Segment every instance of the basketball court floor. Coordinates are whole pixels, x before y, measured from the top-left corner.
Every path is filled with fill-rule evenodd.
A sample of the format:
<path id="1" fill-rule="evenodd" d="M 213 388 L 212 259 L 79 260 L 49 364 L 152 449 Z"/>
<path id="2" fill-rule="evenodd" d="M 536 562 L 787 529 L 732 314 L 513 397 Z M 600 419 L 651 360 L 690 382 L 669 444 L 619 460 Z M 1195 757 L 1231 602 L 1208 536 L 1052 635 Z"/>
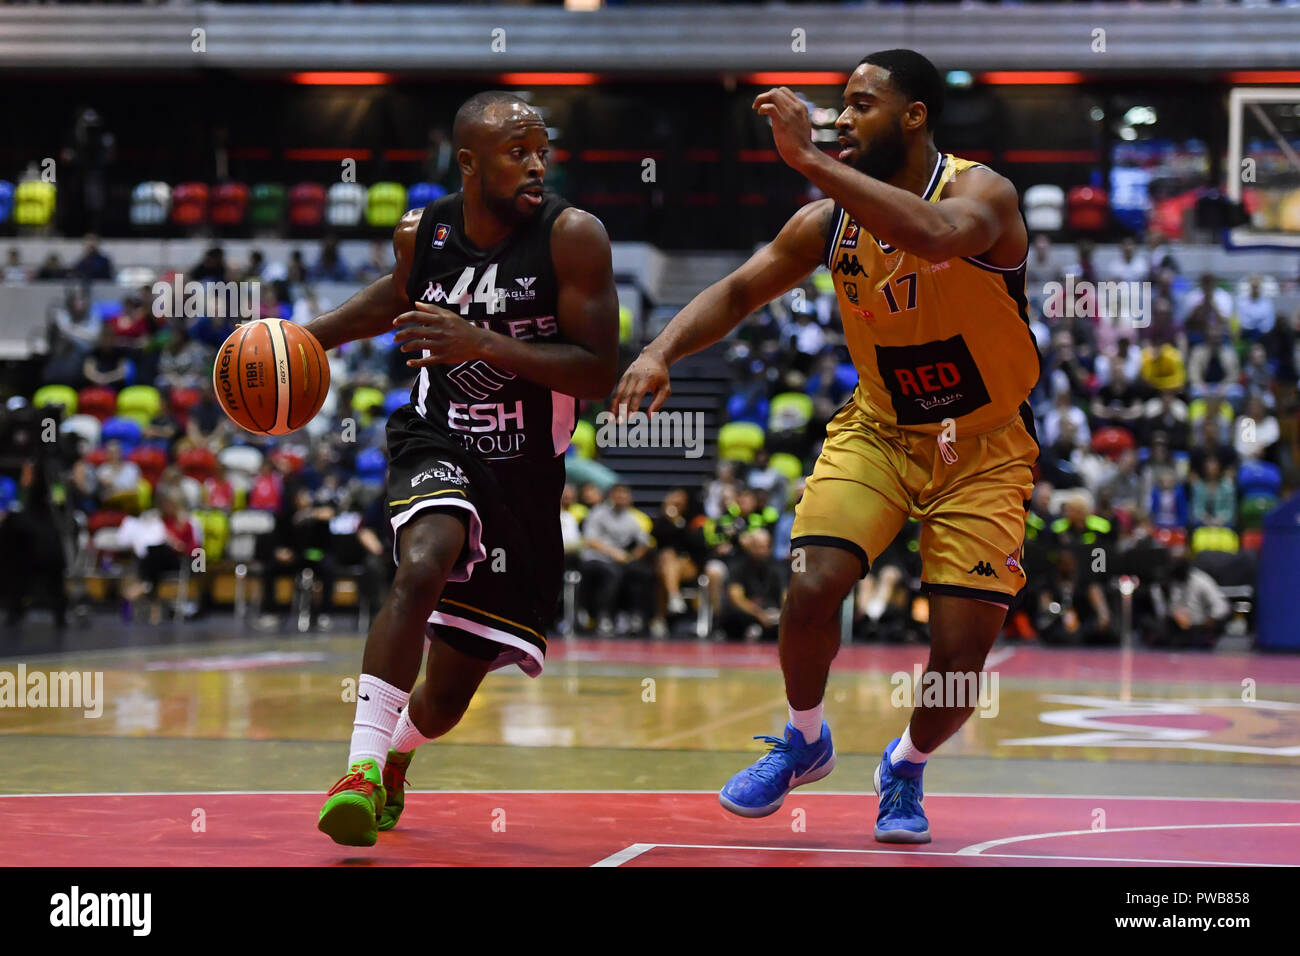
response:
<path id="1" fill-rule="evenodd" d="M 997 693 L 931 761 L 926 782 L 933 843 L 901 848 L 874 843 L 871 776 L 884 744 L 903 730 L 907 711 L 897 708 L 899 677 L 926 660 L 922 646 L 848 646 L 837 659 L 826 701 L 839 761 L 830 778 L 792 793 L 780 810 L 763 820 L 741 820 L 719 807 L 715 791 L 763 750 L 751 735 L 781 732 L 786 709 L 774 646 L 630 640 L 553 640 L 545 676 L 533 681 L 514 670 L 490 674 L 461 726 L 414 758 L 405 816 L 373 849 L 340 848 L 314 828 L 323 795 L 344 769 L 354 708 L 348 685 L 361 659 L 362 638 L 348 634 L 237 638 L 228 621 L 176 629 L 154 646 L 120 646 L 107 626 L 52 654 L 48 642 L 22 638 L 4 643 L 0 671 L 103 671 L 103 712 L 97 719 L 71 708 L 0 707 L 0 865 L 565 865 L 584 866 L 1267 865 L 1300 863 L 1300 657 L 998 646 L 989 662 L 998 679 Z"/>

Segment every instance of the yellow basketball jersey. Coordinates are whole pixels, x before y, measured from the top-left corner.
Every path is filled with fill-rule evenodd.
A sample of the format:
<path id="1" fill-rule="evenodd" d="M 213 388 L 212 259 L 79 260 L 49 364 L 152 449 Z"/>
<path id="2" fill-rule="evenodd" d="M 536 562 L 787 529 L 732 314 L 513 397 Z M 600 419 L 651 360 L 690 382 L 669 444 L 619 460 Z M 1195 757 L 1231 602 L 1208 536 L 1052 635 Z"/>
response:
<path id="1" fill-rule="evenodd" d="M 945 419 L 954 419 L 959 437 L 980 434 L 1001 427 L 1017 417 L 1040 373 L 1039 356 L 1028 323 L 1025 295 L 1025 262 L 1014 268 L 999 268 L 968 257 L 934 263 L 891 246 L 867 233 L 837 204 L 827 239 L 826 261 L 833 278 L 847 344 L 860 378 L 853 400 L 870 419 L 932 435 L 943 431 Z M 941 153 L 923 199 L 937 203 L 945 186 L 963 170 L 980 164 Z"/>

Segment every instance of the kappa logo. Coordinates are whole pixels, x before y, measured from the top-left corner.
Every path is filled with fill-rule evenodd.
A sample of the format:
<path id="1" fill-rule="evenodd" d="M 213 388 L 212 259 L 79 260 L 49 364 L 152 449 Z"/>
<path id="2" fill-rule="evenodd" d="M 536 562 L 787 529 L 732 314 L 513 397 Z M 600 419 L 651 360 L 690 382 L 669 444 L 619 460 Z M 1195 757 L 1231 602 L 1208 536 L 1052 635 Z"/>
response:
<path id="1" fill-rule="evenodd" d="M 846 255 L 841 257 L 834 268 L 833 272 L 851 277 L 856 277 L 860 275 L 866 275 L 867 271 L 861 265 L 856 255 Z"/>
<path id="2" fill-rule="evenodd" d="M 967 574 L 974 574 L 986 577 L 989 576 L 997 577 L 996 572 L 991 565 L 980 560 Z"/>
<path id="3" fill-rule="evenodd" d="M 840 244 L 841 248 L 856 248 L 858 244 L 858 240 L 860 229 L 857 223 L 850 221 L 845 227 Z"/>
<path id="4" fill-rule="evenodd" d="M 447 297 L 440 283 L 435 283 L 431 281 L 421 297 L 421 301 L 434 302 L 445 302 Z"/>
<path id="5" fill-rule="evenodd" d="M 435 227 L 434 233 L 431 245 L 435 249 L 442 249 L 445 245 L 450 235 L 451 229 L 450 225 L 442 223 L 438 223 Z"/>
<path id="6" fill-rule="evenodd" d="M 412 488 L 428 480 L 434 479 L 455 485 L 468 485 L 468 478 L 459 466 L 444 460 L 439 460 L 438 464 L 444 467 L 430 469 L 415 476 L 410 483 Z"/>

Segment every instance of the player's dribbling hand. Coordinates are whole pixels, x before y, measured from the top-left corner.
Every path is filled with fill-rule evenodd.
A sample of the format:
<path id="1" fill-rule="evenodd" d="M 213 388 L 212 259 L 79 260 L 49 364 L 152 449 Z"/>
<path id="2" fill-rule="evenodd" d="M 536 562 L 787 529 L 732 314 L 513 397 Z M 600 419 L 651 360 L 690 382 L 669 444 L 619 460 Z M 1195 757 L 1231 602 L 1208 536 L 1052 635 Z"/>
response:
<path id="1" fill-rule="evenodd" d="M 482 356 L 485 331 L 449 310 L 424 303 L 416 303 L 416 310 L 404 313 L 393 321 L 398 330 L 394 338 L 401 352 L 429 351 L 430 355 L 408 359 L 407 366 L 416 368 L 439 364 L 455 364 Z"/>
<path id="2" fill-rule="evenodd" d="M 620 420 L 624 413 L 638 410 L 645 395 L 650 392 L 653 396 L 648 412 L 653 413 L 659 410 L 671 394 L 671 390 L 667 365 L 655 355 L 643 351 L 624 373 L 618 384 L 610 404 L 610 409 Z"/>
<path id="3" fill-rule="evenodd" d="M 818 153 L 812 142 L 812 126 L 807 106 L 787 87 L 777 87 L 757 96 L 752 107 L 761 115 L 768 117 L 771 122 L 776 148 L 786 164 L 796 169 L 800 168 L 800 164 Z"/>

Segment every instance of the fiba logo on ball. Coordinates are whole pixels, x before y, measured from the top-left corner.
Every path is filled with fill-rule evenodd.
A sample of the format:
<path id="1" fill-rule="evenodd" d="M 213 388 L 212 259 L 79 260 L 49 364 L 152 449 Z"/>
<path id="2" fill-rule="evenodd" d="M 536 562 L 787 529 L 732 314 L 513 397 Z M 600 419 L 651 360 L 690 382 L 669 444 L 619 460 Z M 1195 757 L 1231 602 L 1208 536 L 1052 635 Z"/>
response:
<path id="1" fill-rule="evenodd" d="M 214 371 L 214 383 L 218 401 L 230 419 L 247 431 L 276 436 L 288 434 L 306 425 L 320 410 L 328 393 L 330 374 L 325 352 L 314 336 L 301 326 L 277 318 L 256 320 L 238 327 L 223 344 Z"/>

